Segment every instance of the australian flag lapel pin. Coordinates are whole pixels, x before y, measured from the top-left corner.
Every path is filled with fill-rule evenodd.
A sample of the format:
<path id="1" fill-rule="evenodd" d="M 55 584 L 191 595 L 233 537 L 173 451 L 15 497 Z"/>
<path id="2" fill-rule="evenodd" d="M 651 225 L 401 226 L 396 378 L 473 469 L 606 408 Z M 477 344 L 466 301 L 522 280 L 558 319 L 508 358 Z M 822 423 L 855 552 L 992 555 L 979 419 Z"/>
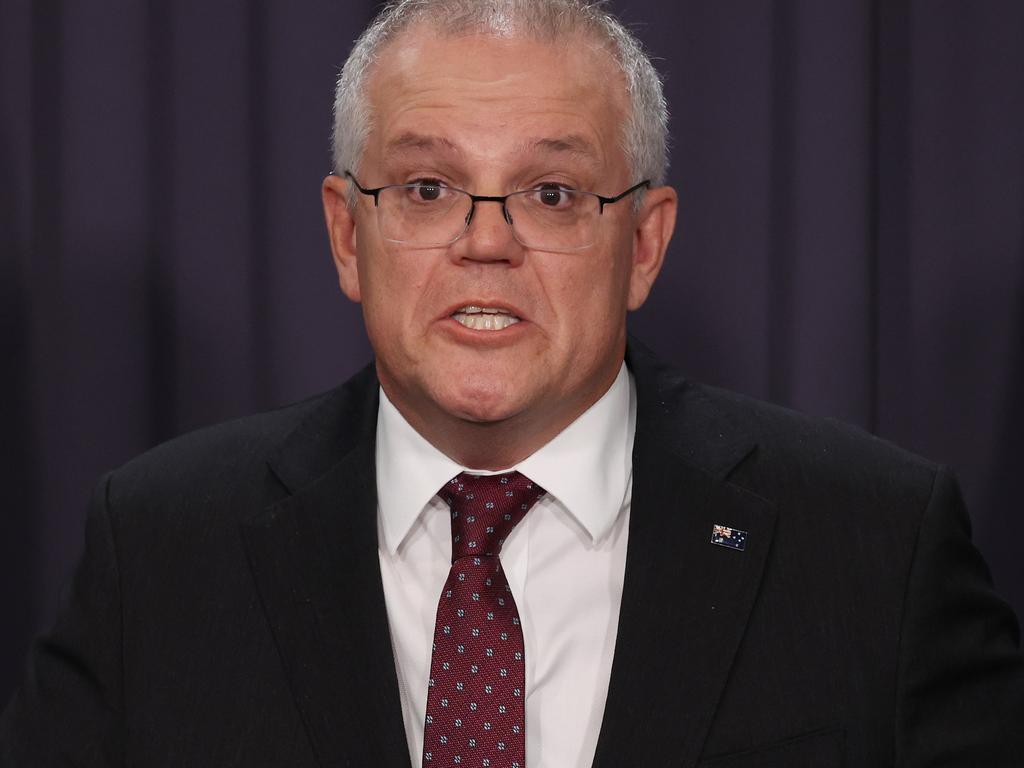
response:
<path id="1" fill-rule="evenodd" d="M 744 551 L 745 549 L 748 532 L 719 524 L 714 524 L 710 543 L 740 551 Z"/>

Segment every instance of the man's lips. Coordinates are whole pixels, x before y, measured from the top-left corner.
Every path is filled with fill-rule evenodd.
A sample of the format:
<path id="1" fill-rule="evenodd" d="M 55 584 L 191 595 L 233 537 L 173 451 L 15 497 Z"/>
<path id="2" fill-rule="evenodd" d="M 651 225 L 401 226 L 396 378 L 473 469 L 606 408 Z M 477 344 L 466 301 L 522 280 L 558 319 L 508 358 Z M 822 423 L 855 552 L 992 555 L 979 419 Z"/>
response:
<path id="1" fill-rule="evenodd" d="M 464 327 L 478 331 L 502 331 L 520 322 L 522 318 L 518 311 L 514 308 L 502 303 L 481 303 L 464 304 L 457 306 L 449 313 L 449 317 Z"/>

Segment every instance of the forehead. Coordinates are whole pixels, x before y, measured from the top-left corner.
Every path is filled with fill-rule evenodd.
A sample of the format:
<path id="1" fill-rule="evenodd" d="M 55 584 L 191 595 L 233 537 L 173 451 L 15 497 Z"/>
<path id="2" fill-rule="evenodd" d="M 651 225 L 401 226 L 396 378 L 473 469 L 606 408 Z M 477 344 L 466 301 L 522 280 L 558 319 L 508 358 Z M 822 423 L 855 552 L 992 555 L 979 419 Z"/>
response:
<path id="1" fill-rule="evenodd" d="M 367 83 L 371 123 L 365 158 L 380 160 L 399 154 L 447 154 L 454 157 L 508 161 L 515 154 L 554 153 L 603 166 L 605 171 L 624 164 L 621 148 L 627 101 L 624 77 L 609 52 L 580 35 L 556 43 L 483 34 L 449 36 L 421 27 L 405 32 L 383 49 Z"/>

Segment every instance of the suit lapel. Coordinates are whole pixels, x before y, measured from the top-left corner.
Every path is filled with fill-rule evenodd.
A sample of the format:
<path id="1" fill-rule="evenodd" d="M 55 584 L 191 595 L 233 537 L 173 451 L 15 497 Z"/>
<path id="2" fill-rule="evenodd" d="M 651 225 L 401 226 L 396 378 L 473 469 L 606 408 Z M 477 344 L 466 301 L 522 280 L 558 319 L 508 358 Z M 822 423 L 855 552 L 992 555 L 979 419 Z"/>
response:
<path id="1" fill-rule="evenodd" d="M 626 765 L 669 765 L 688 767 L 696 764 L 757 593 L 774 529 L 775 511 L 770 503 L 726 481 L 729 472 L 755 448 L 738 425 L 729 423 L 728 417 L 711 411 L 707 402 L 687 384 L 659 370 L 644 352 L 632 344 L 627 360 L 636 377 L 638 395 L 637 433 L 634 449 L 632 503 L 624 589 L 608 696 L 594 766 L 604 768 Z M 744 552 L 711 544 L 712 527 L 717 523 L 749 532 Z"/>
<path id="2" fill-rule="evenodd" d="M 242 530 L 253 576 L 296 702 L 320 765 L 410 768 L 378 559 L 374 449 L 376 410 L 376 381 L 367 373 L 343 390 L 290 437 L 272 463 L 273 471 L 295 493 L 256 515 Z"/>

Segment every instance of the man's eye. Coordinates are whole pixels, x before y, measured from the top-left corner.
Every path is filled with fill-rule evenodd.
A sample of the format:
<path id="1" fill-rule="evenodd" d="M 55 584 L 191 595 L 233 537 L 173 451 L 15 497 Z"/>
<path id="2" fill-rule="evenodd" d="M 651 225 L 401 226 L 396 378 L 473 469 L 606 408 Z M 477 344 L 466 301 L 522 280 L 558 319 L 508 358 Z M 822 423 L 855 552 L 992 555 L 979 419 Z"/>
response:
<path id="1" fill-rule="evenodd" d="M 537 188 L 534 192 L 534 197 L 537 202 L 545 207 L 556 208 L 563 208 L 571 204 L 574 196 L 572 191 L 554 184 L 546 184 Z"/>
<path id="2" fill-rule="evenodd" d="M 415 200 L 419 202 L 431 202 L 439 200 L 443 195 L 446 188 L 439 182 L 432 180 L 423 180 L 412 183 L 415 185 L 410 188 L 410 192 Z"/>

